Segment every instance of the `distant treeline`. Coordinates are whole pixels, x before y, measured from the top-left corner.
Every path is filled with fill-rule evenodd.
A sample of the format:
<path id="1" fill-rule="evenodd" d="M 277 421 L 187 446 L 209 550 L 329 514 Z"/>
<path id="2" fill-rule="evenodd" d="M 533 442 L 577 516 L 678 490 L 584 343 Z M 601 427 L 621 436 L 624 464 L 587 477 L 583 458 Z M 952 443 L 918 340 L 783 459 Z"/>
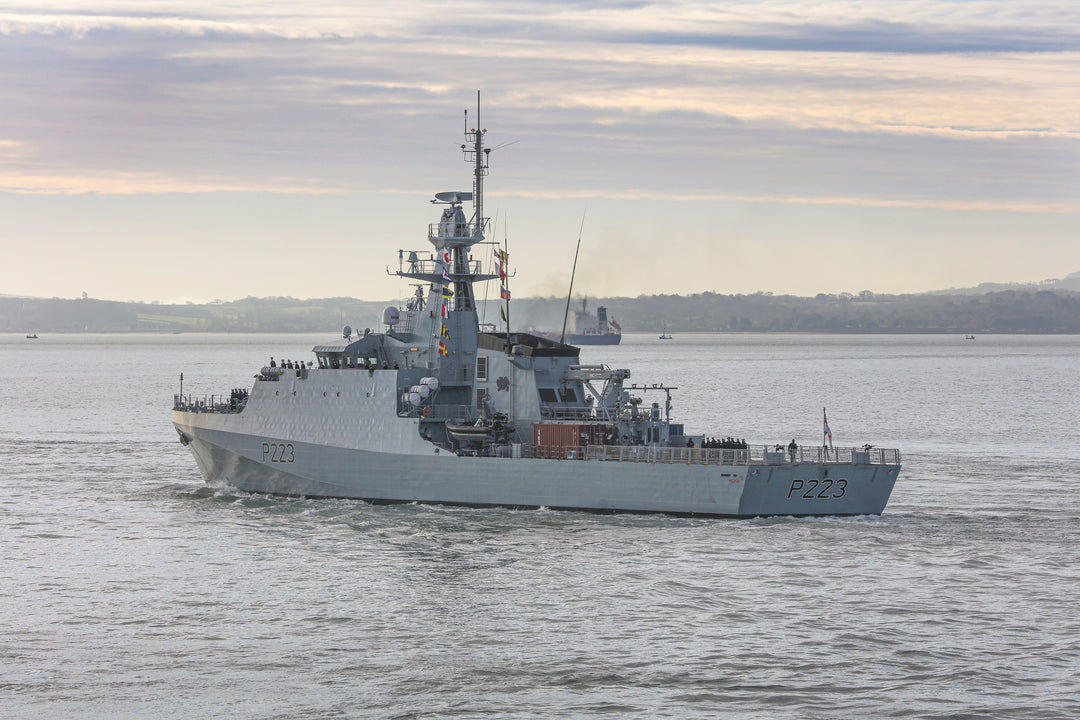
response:
<path id="1" fill-rule="evenodd" d="M 47 299 L 0 297 L 0 328 L 7 332 L 299 332 L 339 330 L 343 319 L 346 324 L 358 318 L 367 318 L 373 324 L 387 303 L 363 301 L 350 298 L 299 300 L 289 297 L 247 298 L 232 302 L 216 302 L 209 304 L 169 304 L 107 301 L 92 299 Z"/>
<path id="2" fill-rule="evenodd" d="M 766 293 L 750 295 L 722 295 L 711 293 L 688 296 L 646 296 L 631 300 L 615 299 L 608 301 L 609 314 L 625 319 L 624 329 L 654 332 L 666 326 L 669 331 L 814 332 L 837 333 L 1080 333 L 1080 293 L 1068 291 L 1025 291 L 1010 290 L 980 295 L 883 295 L 865 291 L 854 296 L 848 293 L 833 295 L 820 294 L 815 297 L 777 296 Z"/>
<path id="3" fill-rule="evenodd" d="M 1080 293 L 1062 290 L 1009 290 L 978 295 L 956 294 L 883 295 L 870 292 L 809 297 L 768 294 L 726 295 L 711 293 L 589 299 L 589 311 L 603 304 L 626 332 L 683 332 L 704 331 L 868 333 L 1080 333 Z M 392 303 L 340 298 L 301 300 L 287 297 L 247 298 L 232 302 L 172 305 L 80 299 L 0 297 L 0 332 L 338 332 L 343 324 L 377 329 L 383 308 Z M 561 326 L 566 298 L 515 299 L 511 305 L 511 322 L 515 328 L 557 329 Z M 483 314 L 489 320 L 499 316 L 492 302 Z M 579 299 L 571 309 L 582 307 Z"/>

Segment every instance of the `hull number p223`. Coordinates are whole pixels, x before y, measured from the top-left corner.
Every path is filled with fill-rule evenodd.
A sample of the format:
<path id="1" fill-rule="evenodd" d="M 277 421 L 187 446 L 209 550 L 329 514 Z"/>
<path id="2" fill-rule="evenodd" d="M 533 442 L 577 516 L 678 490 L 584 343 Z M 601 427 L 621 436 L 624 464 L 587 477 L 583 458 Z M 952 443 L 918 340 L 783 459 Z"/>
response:
<path id="1" fill-rule="evenodd" d="M 834 480 L 829 478 L 804 480 L 796 478 L 792 480 L 787 497 L 789 499 L 794 495 L 807 499 L 830 499 L 844 497 L 848 481 L 843 478 Z"/>
<path id="2" fill-rule="evenodd" d="M 294 449 L 292 443 L 270 443 L 264 442 L 261 447 L 262 451 L 262 461 L 274 463 L 294 463 Z"/>

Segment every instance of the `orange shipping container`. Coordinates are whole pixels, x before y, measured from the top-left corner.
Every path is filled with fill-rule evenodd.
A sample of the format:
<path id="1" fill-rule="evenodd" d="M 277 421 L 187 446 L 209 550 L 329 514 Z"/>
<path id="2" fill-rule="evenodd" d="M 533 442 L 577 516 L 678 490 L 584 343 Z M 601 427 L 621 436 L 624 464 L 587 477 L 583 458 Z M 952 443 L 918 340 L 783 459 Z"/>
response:
<path id="1" fill-rule="evenodd" d="M 579 457 L 583 457 L 586 445 L 605 445 L 606 433 L 606 426 L 598 424 L 562 423 L 535 423 L 534 427 L 533 440 L 533 452 L 536 457 L 566 458 L 568 450 L 577 451 Z"/>

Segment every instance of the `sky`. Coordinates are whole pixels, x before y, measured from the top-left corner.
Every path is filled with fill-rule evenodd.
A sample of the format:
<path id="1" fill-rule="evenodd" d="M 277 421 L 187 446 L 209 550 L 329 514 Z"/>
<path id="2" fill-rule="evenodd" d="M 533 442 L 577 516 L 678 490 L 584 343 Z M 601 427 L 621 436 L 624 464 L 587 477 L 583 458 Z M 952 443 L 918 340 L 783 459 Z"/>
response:
<path id="1" fill-rule="evenodd" d="M 230 300 L 250 296 L 399 298 L 411 290 L 394 276 L 398 249 L 430 250 L 426 227 L 438 218 L 434 192 L 471 189 L 471 174 L 459 151 L 466 125 L 476 126 L 476 92 L 491 154 L 485 209 L 510 249 L 511 289 L 518 296 L 565 295 L 579 233 L 582 245 L 574 294 L 618 296 L 705 292 L 730 293 L 910 292 L 1061 277 L 1080 269 L 1080 5 L 1074 2 L 893 0 L 724 2 L 689 0 L 324 2 L 165 0 L 13 0 L 0 7 L 0 294 L 172 302 Z"/>

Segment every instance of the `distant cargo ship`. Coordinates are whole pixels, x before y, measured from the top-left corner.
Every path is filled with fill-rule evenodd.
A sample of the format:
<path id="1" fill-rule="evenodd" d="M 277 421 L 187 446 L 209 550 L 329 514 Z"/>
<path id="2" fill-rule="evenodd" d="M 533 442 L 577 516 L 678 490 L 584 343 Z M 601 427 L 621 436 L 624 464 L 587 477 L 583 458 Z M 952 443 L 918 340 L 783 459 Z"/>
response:
<path id="1" fill-rule="evenodd" d="M 538 333 L 550 339 L 572 345 L 618 345 L 621 340 L 621 327 L 614 318 L 609 318 L 606 306 L 598 306 L 595 316 L 587 310 L 587 297 L 582 302 L 581 310 L 575 310 L 571 329 L 566 335 L 565 339 L 561 338 L 562 332 L 544 332 Z"/>

